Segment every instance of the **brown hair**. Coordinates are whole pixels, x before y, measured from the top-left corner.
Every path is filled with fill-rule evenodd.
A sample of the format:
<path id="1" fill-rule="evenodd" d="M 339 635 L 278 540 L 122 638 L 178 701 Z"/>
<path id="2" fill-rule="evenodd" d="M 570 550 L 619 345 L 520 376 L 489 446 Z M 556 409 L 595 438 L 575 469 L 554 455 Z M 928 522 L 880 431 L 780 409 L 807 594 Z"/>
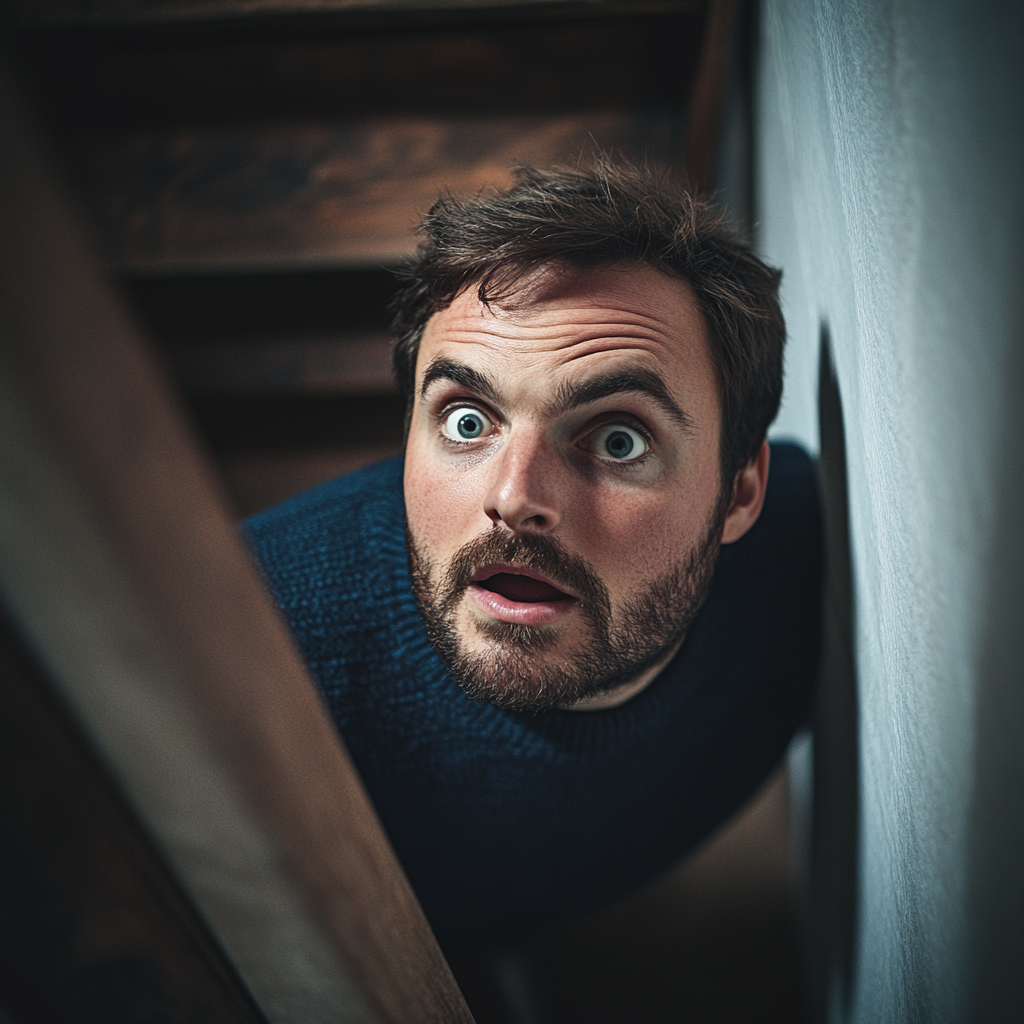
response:
<path id="1" fill-rule="evenodd" d="M 613 166 L 603 159 L 587 170 L 518 168 L 511 188 L 462 200 L 443 195 L 422 219 L 418 253 L 401 274 L 403 285 L 391 304 L 392 328 L 396 338 L 392 361 L 397 383 L 411 410 L 414 394 L 416 357 L 423 331 L 432 314 L 448 306 L 461 291 L 475 283 L 480 300 L 486 304 L 510 295 L 525 275 L 544 266 L 600 267 L 617 264 L 645 264 L 691 284 L 709 330 L 711 353 L 721 387 L 723 484 L 730 486 L 737 472 L 755 455 L 780 404 L 785 327 L 777 296 L 781 273 L 771 268 L 724 226 L 722 213 L 707 201 L 673 185 L 646 169 Z"/>

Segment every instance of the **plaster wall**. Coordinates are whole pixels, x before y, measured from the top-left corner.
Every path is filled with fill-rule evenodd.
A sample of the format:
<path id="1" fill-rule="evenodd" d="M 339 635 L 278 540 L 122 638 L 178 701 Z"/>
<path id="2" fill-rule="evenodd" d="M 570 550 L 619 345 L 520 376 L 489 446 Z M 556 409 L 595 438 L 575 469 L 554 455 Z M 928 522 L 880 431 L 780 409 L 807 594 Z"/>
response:
<path id="1" fill-rule="evenodd" d="M 1024 1020 L 1024 839 L 1024 556 L 1019 513 L 1024 500 L 1024 259 L 1024 5 L 915 0 L 768 0 L 760 5 L 754 119 L 754 209 L 757 243 L 767 259 L 784 269 L 784 306 L 790 333 L 785 403 L 773 432 L 820 449 L 819 402 L 833 387 L 842 443 L 824 456 L 842 461 L 848 498 L 851 700 L 848 709 L 825 680 L 822 711 L 851 742 L 848 764 L 833 730 L 816 735 L 816 848 L 812 855 L 809 927 L 818 1014 L 831 1022 Z M 845 800 L 854 819 L 839 843 L 851 847 L 849 879 L 836 879 L 826 813 Z M 850 885 L 849 911 L 840 908 L 843 884 Z"/>

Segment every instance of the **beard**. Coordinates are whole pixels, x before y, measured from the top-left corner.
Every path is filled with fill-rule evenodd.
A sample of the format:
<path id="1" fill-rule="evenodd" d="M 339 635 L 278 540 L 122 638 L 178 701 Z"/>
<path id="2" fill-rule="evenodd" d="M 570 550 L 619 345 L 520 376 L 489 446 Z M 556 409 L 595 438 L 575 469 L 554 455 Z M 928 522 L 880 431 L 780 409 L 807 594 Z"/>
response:
<path id="1" fill-rule="evenodd" d="M 664 659 L 685 637 L 707 594 L 720 547 L 727 502 L 719 499 L 700 541 L 666 572 L 629 596 L 618 615 L 613 615 L 609 591 L 592 564 L 565 548 L 561 541 L 543 534 L 514 534 L 499 525 L 464 545 L 442 569 L 425 557 L 407 527 L 406 537 L 414 595 L 431 639 L 446 668 L 472 700 L 489 702 L 506 710 L 534 712 L 566 708 L 632 681 Z M 529 626 L 483 619 L 470 624 L 484 642 L 481 650 L 470 650 L 460 635 L 455 619 L 471 579 L 480 567 L 497 563 L 538 571 L 574 594 L 585 626 L 569 650 L 554 653 L 555 646 L 569 643 L 558 626 Z"/>

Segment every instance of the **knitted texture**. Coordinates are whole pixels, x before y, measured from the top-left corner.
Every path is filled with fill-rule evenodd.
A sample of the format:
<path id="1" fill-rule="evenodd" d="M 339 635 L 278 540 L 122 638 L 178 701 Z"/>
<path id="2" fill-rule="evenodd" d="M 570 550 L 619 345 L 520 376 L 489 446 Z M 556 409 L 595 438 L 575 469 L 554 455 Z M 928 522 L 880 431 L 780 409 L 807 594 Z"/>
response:
<path id="1" fill-rule="evenodd" d="M 684 855 L 733 813 L 768 775 L 808 712 L 819 659 L 821 538 L 814 465 L 801 448 L 775 444 L 765 505 L 757 524 L 739 542 L 722 547 L 709 594 L 679 654 L 648 688 L 619 708 L 593 712 L 550 711 L 532 716 L 469 701 L 434 651 L 412 596 L 404 538 L 403 465 L 400 457 L 336 479 L 249 520 L 243 527 L 268 585 L 297 640 L 437 936 L 446 945 L 510 940 L 587 911 L 646 882 Z"/>

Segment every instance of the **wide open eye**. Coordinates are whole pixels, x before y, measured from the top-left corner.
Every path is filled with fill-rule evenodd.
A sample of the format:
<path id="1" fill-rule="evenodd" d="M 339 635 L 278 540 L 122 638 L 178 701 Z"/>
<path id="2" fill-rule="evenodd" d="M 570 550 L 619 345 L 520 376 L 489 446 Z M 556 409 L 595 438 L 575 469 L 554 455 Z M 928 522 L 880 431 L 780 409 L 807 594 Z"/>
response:
<path id="1" fill-rule="evenodd" d="M 489 434 L 493 428 L 493 424 L 489 417 L 474 407 L 459 407 L 450 412 L 444 420 L 443 431 L 447 437 L 459 441 L 467 441 L 474 440 Z"/>
<path id="2" fill-rule="evenodd" d="M 649 449 L 647 441 L 635 430 L 621 424 L 608 424 L 595 430 L 589 439 L 588 447 L 600 456 L 618 461 L 629 461 L 637 459 L 646 454 Z"/>

